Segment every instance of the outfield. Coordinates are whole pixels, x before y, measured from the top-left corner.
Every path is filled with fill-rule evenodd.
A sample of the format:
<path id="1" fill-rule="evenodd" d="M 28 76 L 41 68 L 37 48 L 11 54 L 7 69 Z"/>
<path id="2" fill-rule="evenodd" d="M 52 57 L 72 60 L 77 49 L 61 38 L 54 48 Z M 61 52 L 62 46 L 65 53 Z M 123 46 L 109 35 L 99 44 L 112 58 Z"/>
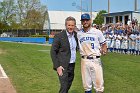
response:
<path id="1" fill-rule="evenodd" d="M 30 44 L 12 43 L 4 42 L 0 42 L 0 63 L 4 69 L 17 91 L 17 93 L 58 93 L 59 87 L 58 83 L 59 83 L 56 72 L 52 70 L 52 64 L 50 56 L 50 46 L 36 45 Z M 108 53 L 108 55 L 102 57 L 104 70 L 105 89 L 105 93 L 139 93 L 140 91 L 140 73 L 139 75 L 140 67 L 140 56 L 127 55 L 121 54 L 112 53 Z M 80 57 L 78 52 L 77 55 L 77 59 L 75 73 L 75 78 L 72 86 L 69 93 L 84 93 L 83 86 L 82 88 L 82 83 L 80 69 Z"/>

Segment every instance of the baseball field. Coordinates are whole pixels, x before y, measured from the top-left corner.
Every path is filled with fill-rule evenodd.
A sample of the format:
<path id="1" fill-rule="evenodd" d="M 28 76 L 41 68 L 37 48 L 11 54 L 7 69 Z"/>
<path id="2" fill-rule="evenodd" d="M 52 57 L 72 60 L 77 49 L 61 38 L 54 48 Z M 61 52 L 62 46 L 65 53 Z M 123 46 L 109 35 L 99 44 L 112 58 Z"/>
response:
<path id="1" fill-rule="evenodd" d="M 50 56 L 50 46 L 31 44 L 14 43 L 6 42 L 0 42 L 0 63 L 10 80 L 17 92 L 18 93 L 58 93 L 59 87 L 59 83 L 56 72 L 52 69 L 52 64 Z M 105 91 L 105 93 L 140 93 L 140 56 L 128 55 L 113 53 L 108 53 L 106 56 L 102 56 L 103 65 L 104 69 Z M 75 72 L 75 78 L 72 86 L 69 93 L 84 93 L 83 86 L 82 88 L 82 83 L 80 69 L 80 56 L 78 52 L 77 54 L 77 58 Z"/>

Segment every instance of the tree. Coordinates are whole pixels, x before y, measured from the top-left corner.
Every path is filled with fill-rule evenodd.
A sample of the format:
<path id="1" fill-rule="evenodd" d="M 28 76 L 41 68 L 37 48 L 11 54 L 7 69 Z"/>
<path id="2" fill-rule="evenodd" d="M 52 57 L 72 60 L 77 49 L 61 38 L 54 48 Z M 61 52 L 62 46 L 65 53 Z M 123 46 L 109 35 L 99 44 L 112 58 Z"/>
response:
<path id="1" fill-rule="evenodd" d="M 40 11 L 36 11 L 34 8 L 33 10 L 29 10 L 27 14 L 27 16 L 25 20 L 26 22 L 26 26 L 25 27 L 33 29 L 43 29 L 43 22 L 44 18 L 42 17 L 44 17 L 41 13 Z"/>
<path id="2" fill-rule="evenodd" d="M 46 11 L 47 11 L 46 6 L 41 5 L 40 0 L 2 0 L 4 1 L 0 1 L 0 20 L 1 24 L 3 24 L 4 26 L 1 25 L 1 27 L 3 27 L 8 26 L 8 27 L 16 29 L 16 28 L 21 29 L 25 29 L 23 28 L 27 29 L 31 28 L 32 29 L 43 29 L 43 27 L 45 20 L 48 20 L 46 16 L 47 16 Z M 0 28 L 0 29 L 4 29 L 2 28 Z"/>
<path id="3" fill-rule="evenodd" d="M 1 22 L 0 23 L 0 28 L 5 29 L 11 28 L 8 26 L 8 25 Z"/>
<path id="4" fill-rule="evenodd" d="M 16 15 L 15 12 L 16 6 L 15 8 L 14 0 L 2 0 L 4 1 L 0 2 L 0 20 L 3 24 L 10 25 L 13 21 L 17 20 L 15 18 Z"/>
<path id="5" fill-rule="evenodd" d="M 18 5 L 17 5 L 19 8 L 18 12 L 19 20 L 21 24 L 22 28 L 31 28 L 42 29 L 43 27 L 43 23 L 42 25 L 44 19 L 44 15 L 46 12 L 46 6 L 42 6 L 40 2 L 40 0 L 18 0 Z"/>
<path id="6" fill-rule="evenodd" d="M 106 10 L 101 10 L 97 15 L 95 19 L 93 21 L 94 24 L 101 25 L 104 23 L 104 17 L 101 15 L 108 12 L 104 11 Z"/>

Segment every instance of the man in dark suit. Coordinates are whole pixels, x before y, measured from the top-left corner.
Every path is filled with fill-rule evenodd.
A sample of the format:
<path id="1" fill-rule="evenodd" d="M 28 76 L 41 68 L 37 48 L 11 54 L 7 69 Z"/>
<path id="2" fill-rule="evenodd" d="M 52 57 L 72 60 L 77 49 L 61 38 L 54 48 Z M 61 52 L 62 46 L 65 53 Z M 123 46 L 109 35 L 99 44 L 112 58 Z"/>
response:
<path id="1" fill-rule="evenodd" d="M 51 50 L 51 56 L 53 63 L 53 69 L 56 70 L 59 78 L 60 84 L 60 88 L 59 93 L 68 93 L 68 91 L 70 88 L 72 84 L 72 82 L 74 78 L 74 72 L 76 56 L 77 42 L 76 32 L 74 30 L 76 26 L 76 22 L 75 18 L 71 17 L 67 17 L 65 21 L 65 24 L 66 30 L 59 33 L 55 35 Z"/>

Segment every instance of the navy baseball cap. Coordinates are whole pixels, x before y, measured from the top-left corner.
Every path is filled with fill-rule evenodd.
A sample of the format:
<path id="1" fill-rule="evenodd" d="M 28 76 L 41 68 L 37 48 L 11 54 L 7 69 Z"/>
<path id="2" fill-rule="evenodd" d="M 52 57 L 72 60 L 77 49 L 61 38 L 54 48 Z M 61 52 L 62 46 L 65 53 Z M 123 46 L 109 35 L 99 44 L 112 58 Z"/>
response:
<path id="1" fill-rule="evenodd" d="M 90 15 L 87 13 L 83 14 L 81 16 L 81 21 L 87 19 L 85 20 L 90 20 Z"/>

